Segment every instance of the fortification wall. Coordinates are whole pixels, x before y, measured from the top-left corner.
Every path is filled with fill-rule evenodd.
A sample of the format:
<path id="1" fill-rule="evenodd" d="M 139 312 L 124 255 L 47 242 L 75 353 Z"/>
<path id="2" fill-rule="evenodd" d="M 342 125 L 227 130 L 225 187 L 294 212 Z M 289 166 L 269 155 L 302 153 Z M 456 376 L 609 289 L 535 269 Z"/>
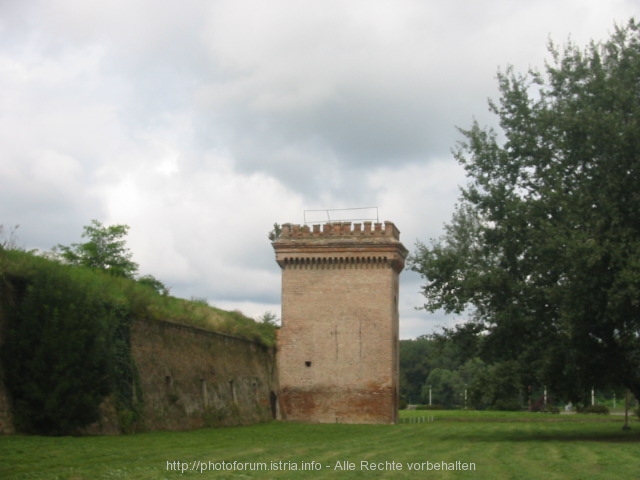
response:
<path id="1" fill-rule="evenodd" d="M 275 361 L 275 350 L 248 340 L 168 322 L 145 320 L 134 320 L 131 327 L 131 349 L 139 380 L 139 389 L 134 393 L 141 407 L 141 418 L 136 430 L 182 430 L 213 426 L 247 424 L 268 421 L 277 415 L 277 375 Z M 101 407 L 102 417 L 100 421 L 83 431 L 90 434 L 119 434 L 129 419 L 117 414 L 113 399 L 108 397 Z M 0 364 L 0 433 L 14 433 L 8 396 L 2 378 L 3 368 Z M 0 336 L 4 327 L 0 310 Z"/>
<path id="2" fill-rule="evenodd" d="M 277 377 L 275 367 L 275 350 L 244 339 L 165 322 L 139 320 L 134 322 L 131 333 L 132 352 L 140 380 L 144 427 L 151 430 L 175 430 L 197 428 L 207 426 L 246 424 L 267 421 L 275 417 L 276 412 L 271 408 L 276 405 L 274 397 L 277 393 Z"/>

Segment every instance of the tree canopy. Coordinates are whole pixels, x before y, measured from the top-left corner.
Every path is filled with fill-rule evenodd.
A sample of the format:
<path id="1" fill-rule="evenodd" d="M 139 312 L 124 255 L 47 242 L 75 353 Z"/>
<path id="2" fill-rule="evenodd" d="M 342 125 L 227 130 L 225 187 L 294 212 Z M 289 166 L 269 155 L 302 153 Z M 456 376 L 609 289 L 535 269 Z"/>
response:
<path id="1" fill-rule="evenodd" d="M 464 167 L 468 178 L 455 213 L 442 238 L 418 244 L 410 266 L 424 277 L 425 309 L 460 313 L 471 307 L 474 322 L 483 332 L 483 358 L 495 361 L 518 361 L 528 382 L 545 382 L 575 402 L 591 387 L 614 383 L 626 385 L 640 399 L 640 152 L 640 26 L 633 18 L 603 42 L 591 42 L 585 49 L 570 43 L 561 49 L 550 44 L 551 59 L 542 73 L 534 70 L 520 75 L 511 68 L 498 74 L 500 99 L 488 105 L 499 121 L 500 131 L 474 124 L 468 129 L 459 129 L 463 137 L 453 154 Z"/>
<path id="2" fill-rule="evenodd" d="M 72 264 L 103 270 L 115 276 L 134 278 L 139 266 L 131 260 L 132 254 L 126 246 L 125 236 L 130 228 L 126 225 L 117 225 L 105 226 L 100 222 L 94 219 L 90 225 L 84 227 L 83 237 L 89 240 L 84 243 L 75 243 L 70 246 L 57 245 L 56 249 L 60 251 L 63 259 Z"/>

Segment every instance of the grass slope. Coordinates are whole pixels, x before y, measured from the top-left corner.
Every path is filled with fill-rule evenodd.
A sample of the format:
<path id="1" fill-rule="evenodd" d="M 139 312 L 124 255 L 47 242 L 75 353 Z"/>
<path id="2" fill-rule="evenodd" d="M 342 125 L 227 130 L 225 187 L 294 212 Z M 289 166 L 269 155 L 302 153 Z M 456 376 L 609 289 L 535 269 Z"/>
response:
<path id="1" fill-rule="evenodd" d="M 161 294 L 148 286 L 129 278 L 115 277 L 103 271 L 67 265 L 20 250 L 0 250 L 0 303 L 12 304 L 17 298 L 5 297 L 2 293 L 15 291 L 20 284 L 28 284 L 44 270 L 54 268 L 67 271 L 78 285 L 95 285 L 111 303 L 124 305 L 135 318 L 141 318 L 168 321 L 241 337 L 271 346 L 275 344 L 275 326 L 250 319 L 238 311 L 229 312 L 208 305 L 206 299 L 197 299 L 187 300 Z"/>
<path id="2" fill-rule="evenodd" d="M 279 422 L 243 427 L 171 433 L 163 432 L 117 437 L 58 437 L 0 436 L 0 479 L 104 479 L 237 478 L 285 479 L 415 478 L 532 479 L 621 479 L 638 478 L 640 467 L 638 444 L 640 440 L 640 424 L 634 419 L 632 431 L 621 431 L 623 418 L 619 416 L 547 415 L 522 413 L 436 412 L 401 412 L 404 418 L 433 416 L 434 422 L 382 425 L 297 424 Z M 239 470 L 198 472 L 190 468 L 235 461 L 252 463 L 263 462 L 266 468 L 278 466 L 286 469 L 263 471 Z M 418 463 L 428 467 L 436 464 L 461 462 L 475 465 L 475 471 L 417 471 L 408 469 L 408 465 Z M 362 469 L 362 462 L 394 462 L 402 465 L 402 470 L 384 471 L 367 471 Z M 301 468 L 302 462 L 317 462 L 322 466 L 320 471 L 292 471 L 293 466 Z M 335 466 L 346 467 L 345 461 L 351 463 L 356 470 L 344 470 Z"/>

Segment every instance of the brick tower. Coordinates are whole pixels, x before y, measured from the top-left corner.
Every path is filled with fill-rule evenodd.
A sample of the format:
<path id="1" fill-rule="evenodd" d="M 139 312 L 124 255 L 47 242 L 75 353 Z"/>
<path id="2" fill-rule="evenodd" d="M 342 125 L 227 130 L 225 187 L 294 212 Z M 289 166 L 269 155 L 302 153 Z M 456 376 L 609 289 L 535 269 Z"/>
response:
<path id="1" fill-rule="evenodd" d="M 396 423 L 398 407 L 398 345 L 399 315 L 398 310 L 399 274 L 403 268 L 407 250 L 400 242 L 398 229 L 390 222 L 380 223 L 365 222 L 361 223 L 336 223 L 312 226 L 284 225 L 280 236 L 273 244 L 277 262 L 282 270 L 282 327 L 279 332 L 277 357 L 280 388 L 280 409 L 283 419 L 327 423 Z"/>

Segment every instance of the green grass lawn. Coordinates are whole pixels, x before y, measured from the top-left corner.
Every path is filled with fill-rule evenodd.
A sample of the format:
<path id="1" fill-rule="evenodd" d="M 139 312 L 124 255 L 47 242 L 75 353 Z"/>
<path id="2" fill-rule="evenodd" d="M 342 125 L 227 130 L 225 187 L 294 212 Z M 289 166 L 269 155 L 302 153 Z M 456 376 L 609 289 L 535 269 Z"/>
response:
<path id="1" fill-rule="evenodd" d="M 56 437 L 0 436 L 0 479 L 112 479 L 245 478 L 286 479 L 290 478 L 337 479 L 364 478 L 403 478 L 544 479 L 625 479 L 640 478 L 640 423 L 634 418 L 631 431 L 622 431 L 623 416 L 556 415 L 500 412 L 412 411 L 402 413 L 402 418 L 433 416 L 433 421 L 392 425 L 360 425 L 271 423 L 244 427 L 209 429 L 187 432 L 160 432 L 117 437 Z M 232 465 L 235 460 L 236 470 L 196 472 L 190 469 L 219 466 L 223 462 Z M 245 461 L 250 466 L 271 469 L 259 471 L 238 468 Z M 435 466 L 444 466 L 457 466 L 459 470 L 435 471 Z M 320 466 L 320 470 L 300 471 L 304 461 L 307 468 Z M 431 471 L 408 469 L 413 463 L 424 469 L 431 467 Z M 464 463 L 470 468 L 475 465 L 475 471 L 463 471 Z M 378 465 L 388 470 L 365 470 Z"/>

